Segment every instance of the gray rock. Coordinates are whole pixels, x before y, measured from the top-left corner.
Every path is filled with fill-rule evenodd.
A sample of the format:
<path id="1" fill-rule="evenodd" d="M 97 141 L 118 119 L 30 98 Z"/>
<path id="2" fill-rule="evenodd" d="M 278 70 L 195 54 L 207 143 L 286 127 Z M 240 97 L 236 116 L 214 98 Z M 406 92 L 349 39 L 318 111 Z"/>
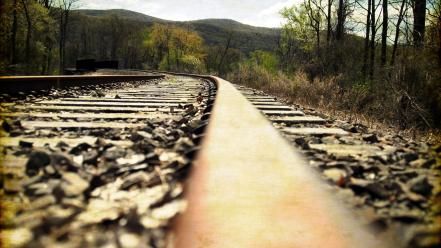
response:
<path id="1" fill-rule="evenodd" d="M 377 143 L 379 141 L 377 135 L 373 134 L 364 134 L 363 136 L 362 134 L 362 139 L 365 141 L 372 143 Z"/>
<path id="2" fill-rule="evenodd" d="M 43 167 L 50 164 L 51 160 L 50 155 L 46 152 L 41 150 L 37 150 L 32 152 L 31 153 L 28 160 L 26 164 L 26 173 L 28 176 L 32 176 L 37 175 L 41 168 Z"/>
<path id="3" fill-rule="evenodd" d="M 429 196 L 432 192 L 433 187 L 429 182 L 426 176 L 421 176 L 414 179 L 413 179 L 409 182 L 410 188 L 410 190 L 416 193 L 420 194 L 424 196 Z"/>

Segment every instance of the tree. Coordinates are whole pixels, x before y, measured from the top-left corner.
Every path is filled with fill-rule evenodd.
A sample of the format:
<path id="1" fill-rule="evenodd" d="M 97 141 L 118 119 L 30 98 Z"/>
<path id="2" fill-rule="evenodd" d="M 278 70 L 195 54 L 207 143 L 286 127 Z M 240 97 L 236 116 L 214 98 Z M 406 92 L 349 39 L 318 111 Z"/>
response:
<path id="1" fill-rule="evenodd" d="M 390 65 L 394 65 L 397 51 L 399 37 L 401 28 L 400 27 L 404 17 L 405 13 L 406 11 L 407 13 L 407 6 L 406 8 L 404 7 L 408 5 L 407 4 L 407 0 L 402 0 L 400 7 L 396 25 L 395 26 L 395 34 L 393 46 L 391 56 Z"/>
<path id="2" fill-rule="evenodd" d="M 31 17 L 29 11 L 29 0 L 21 0 L 23 6 L 26 19 L 27 27 L 26 31 L 25 54 L 25 58 L 27 69 L 28 70 L 29 70 L 30 58 L 30 50 L 31 42 L 32 28 L 32 24 Z"/>
<path id="3" fill-rule="evenodd" d="M 369 43 L 370 39 L 371 19 L 371 1 L 373 0 L 368 0 L 367 5 L 366 24 L 364 44 L 363 69 L 362 69 L 364 77 L 366 77 L 367 72 L 368 68 L 368 59 L 370 50 Z"/>
<path id="4" fill-rule="evenodd" d="M 17 62 L 17 53 L 16 46 L 17 38 L 16 40 L 17 34 L 17 9 L 18 7 L 17 0 L 14 0 L 13 5 L 13 11 L 12 9 L 13 15 L 13 21 L 11 33 L 12 33 L 11 44 L 11 62 L 12 64 L 16 64 Z"/>
<path id="5" fill-rule="evenodd" d="M 370 72 L 370 76 L 371 80 L 374 76 L 374 74 L 375 68 L 374 70 L 375 62 L 375 57 L 376 53 L 375 48 L 376 35 L 377 27 L 376 13 L 376 9 L 378 5 L 376 5 L 375 0 L 371 0 L 371 22 L 370 20 L 371 27 L 371 31 L 370 50 L 370 66 L 369 64 Z"/>
<path id="6" fill-rule="evenodd" d="M 330 43 L 332 31 L 331 21 L 332 9 L 333 0 L 328 0 L 327 7 L 327 12 L 326 16 L 327 24 L 327 44 L 329 45 Z"/>
<path id="7" fill-rule="evenodd" d="M 65 63 L 65 48 L 67 36 L 67 31 L 69 19 L 70 10 L 72 9 L 79 0 L 56 0 L 56 7 L 58 8 L 59 16 L 59 72 L 60 74 L 64 73 Z"/>
<path id="8" fill-rule="evenodd" d="M 311 28 L 315 31 L 316 40 L 316 44 L 317 54 L 319 58 L 320 56 L 320 35 L 322 19 L 322 15 L 321 15 L 323 11 L 322 2 L 321 0 L 305 0 L 304 4 L 305 6 Z"/>
<path id="9" fill-rule="evenodd" d="M 171 25 L 154 24 L 145 43 L 148 51 L 153 54 L 149 57 L 153 58 L 153 61 L 150 61 L 151 65 L 155 68 L 166 70 L 189 71 L 194 72 L 202 70 L 202 61 L 205 55 L 203 48 L 203 40 L 196 32 Z"/>
<path id="10" fill-rule="evenodd" d="M 413 27 L 414 25 L 413 32 L 413 36 L 414 46 L 417 48 L 421 48 L 424 44 L 425 29 L 426 13 L 426 0 L 413 0 Z"/>
<path id="11" fill-rule="evenodd" d="M 344 28 L 344 24 L 345 20 L 344 16 L 345 8 L 345 4 L 344 0 L 338 0 L 337 20 L 336 37 L 337 42 L 343 38 Z"/>
<path id="12" fill-rule="evenodd" d="M 388 24 L 388 0 L 382 0 L 382 4 L 383 10 L 382 8 L 383 14 L 382 30 L 381 41 L 381 66 L 383 66 L 386 64 L 387 52 L 387 44 Z"/>

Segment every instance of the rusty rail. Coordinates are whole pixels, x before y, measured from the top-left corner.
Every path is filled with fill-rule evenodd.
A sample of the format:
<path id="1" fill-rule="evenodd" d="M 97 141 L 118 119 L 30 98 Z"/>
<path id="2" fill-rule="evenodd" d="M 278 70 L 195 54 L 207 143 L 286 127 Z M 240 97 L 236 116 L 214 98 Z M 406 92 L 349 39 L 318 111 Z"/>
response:
<path id="1" fill-rule="evenodd" d="M 312 169 L 308 167 L 301 155 L 292 148 L 260 113 L 227 81 L 214 77 L 203 77 L 215 82 L 218 88 L 215 102 L 202 146 L 194 165 L 187 187 L 188 210 L 178 219 L 175 226 L 176 234 L 176 247 L 385 247 L 385 243 L 378 240 L 355 219 L 352 213 L 340 204 L 328 191 Z"/>

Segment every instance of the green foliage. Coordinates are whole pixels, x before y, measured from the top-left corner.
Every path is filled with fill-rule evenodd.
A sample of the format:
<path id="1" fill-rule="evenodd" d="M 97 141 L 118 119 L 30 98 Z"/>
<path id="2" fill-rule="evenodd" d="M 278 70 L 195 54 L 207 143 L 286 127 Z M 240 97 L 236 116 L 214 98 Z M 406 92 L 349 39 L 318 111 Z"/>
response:
<path id="1" fill-rule="evenodd" d="M 278 57 L 273 53 L 265 51 L 257 50 L 251 53 L 251 60 L 252 62 L 257 64 L 257 65 L 261 66 L 267 70 L 272 73 L 276 73 L 278 69 L 279 63 Z"/>
<path id="2" fill-rule="evenodd" d="M 312 30 L 310 26 L 306 8 L 304 4 L 301 4 L 299 7 L 295 6 L 283 8 L 280 13 L 287 22 L 283 25 L 282 30 L 282 47 L 285 48 L 289 45 L 286 43 L 292 42 L 292 40 L 296 40 L 297 46 L 305 52 L 311 52 L 313 48 L 313 43 L 312 43 L 314 35 Z"/>
<path id="3" fill-rule="evenodd" d="M 151 66 L 154 68 L 159 68 L 163 70 L 182 71 L 182 70 L 187 71 L 196 72 L 202 70 L 202 61 L 205 55 L 203 48 L 203 40 L 196 32 L 170 25 L 154 24 L 147 39 L 144 43 L 151 58 L 155 58 L 151 62 Z"/>
<path id="4" fill-rule="evenodd" d="M 112 15 L 116 15 L 122 20 L 134 22 L 144 27 L 150 27 L 156 23 L 159 24 L 172 25 L 186 29 L 189 28 L 196 31 L 204 40 L 206 45 L 213 46 L 224 46 L 224 42 L 226 34 L 231 33 L 235 41 L 230 48 L 236 49 L 243 53 L 247 54 L 255 50 L 263 50 L 270 51 L 275 49 L 277 44 L 276 43 L 277 38 L 280 33 L 280 29 L 259 27 L 255 27 L 237 22 L 232 20 L 220 19 L 209 19 L 181 22 L 169 21 L 126 10 L 117 10 L 76 10 L 75 12 L 80 13 L 84 16 L 93 17 L 104 17 Z"/>

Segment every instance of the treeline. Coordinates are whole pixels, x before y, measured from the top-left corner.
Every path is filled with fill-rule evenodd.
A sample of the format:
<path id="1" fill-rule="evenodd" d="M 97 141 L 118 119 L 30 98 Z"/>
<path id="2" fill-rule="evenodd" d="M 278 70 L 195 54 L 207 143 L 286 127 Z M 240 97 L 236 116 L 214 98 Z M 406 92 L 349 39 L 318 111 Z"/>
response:
<path id="1" fill-rule="evenodd" d="M 229 76 L 231 80 L 244 83 L 251 82 L 254 87 L 259 87 L 277 92 L 295 100 L 301 100 L 311 105 L 350 111 L 373 117 L 391 123 L 399 124 L 402 128 L 412 128 L 425 129 L 441 126 L 441 58 L 441 8 L 439 0 L 304 0 L 302 4 L 283 9 L 281 13 L 286 21 L 281 34 L 276 51 L 266 58 L 278 61 L 276 67 L 272 61 L 271 66 L 266 65 L 262 56 L 252 58 L 240 64 Z M 268 80 L 259 80 L 259 78 L 268 78 Z"/>
<path id="2" fill-rule="evenodd" d="M 68 31 L 68 26 L 70 19 L 70 10 L 75 7 L 77 0 L 4 0 L 0 2 L 0 69 L 3 74 L 9 73 L 32 74 L 50 74 L 64 69 L 65 63 L 66 39 Z"/>
<path id="3" fill-rule="evenodd" d="M 251 44 L 245 44 L 248 32 L 241 36 L 238 32 L 219 33 L 219 27 L 212 31 L 216 33 L 216 38 L 207 42 L 204 41 L 191 23 L 175 23 L 163 21 L 159 23 L 147 22 L 131 18 L 122 18 L 115 14 L 94 16 L 86 15 L 75 9 L 79 0 L 7 0 L 1 2 L 0 71 L 4 74 L 16 75 L 27 74 L 63 74 L 66 68 L 74 68 L 76 59 L 118 60 L 120 68 L 133 69 L 154 69 L 197 72 L 216 73 L 220 72 L 225 75 L 248 51 Z M 209 26 L 202 23 L 196 22 L 197 27 L 205 34 Z M 218 24 L 223 27 L 227 21 L 223 20 Z M 239 51 L 238 47 L 245 47 Z"/>

